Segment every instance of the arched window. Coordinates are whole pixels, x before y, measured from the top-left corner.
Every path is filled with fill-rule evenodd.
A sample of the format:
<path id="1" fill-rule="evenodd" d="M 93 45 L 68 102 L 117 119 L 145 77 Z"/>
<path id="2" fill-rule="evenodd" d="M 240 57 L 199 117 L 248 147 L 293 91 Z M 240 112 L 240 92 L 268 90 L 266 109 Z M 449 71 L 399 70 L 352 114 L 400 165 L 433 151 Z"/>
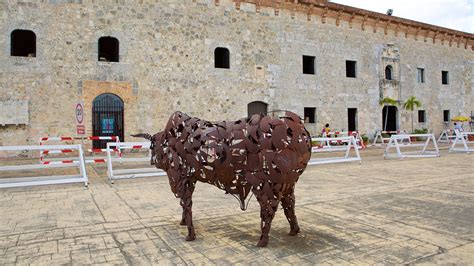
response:
<path id="1" fill-rule="evenodd" d="M 36 57 L 36 36 L 34 32 L 29 30 L 23 30 L 17 29 L 11 32 L 11 56 L 32 57 Z"/>
<path id="2" fill-rule="evenodd" d="M 119 40 L 113 37 L 107 36 L 99 38 L 98 45 L 98 61 L 111 62 L 119 62 Z"/>
<path id="3" fill-rule="evenodd" d="M 248 104 L 248 117 L 250 118 L 252 115 L 261 113 L 265 115 L 267 114 L 267 107 L 268 105 L 264 102 L 259 101 L 255 101 Z"/>
<path id="4" fill-rule="evenodd" d="M 220 68 L 229 69 L 230 67 L 230 54 L 228 49 L 226 48 L 221 47 L 217 47 L 214 52 L 215 66 L 215 68 Z"/>
<path id="5" fill-rule="evenodd" d="M 388 80 L 392 80 L 393 78 L 393 74 L 392 76 L 393 69 L 391 65 L 387 65 L 385 69 L 385 79 Z"/>

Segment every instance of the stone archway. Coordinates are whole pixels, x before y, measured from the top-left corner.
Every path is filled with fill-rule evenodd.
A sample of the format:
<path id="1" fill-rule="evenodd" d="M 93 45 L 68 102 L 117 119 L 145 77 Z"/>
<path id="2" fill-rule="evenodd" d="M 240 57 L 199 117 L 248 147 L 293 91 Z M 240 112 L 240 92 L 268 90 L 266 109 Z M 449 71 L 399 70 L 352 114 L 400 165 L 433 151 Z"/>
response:
<path id="1" fill-rule="evenodd" d="M 98 96 L 93 100 L 92 105 L 92 130 L 94 136 L 119 136 L 120 141 L 124 141 L 124 103 L 122 99 L 118 96 L 114 94 L 109 93 L 105 93 Z M 106 148 L 107 141 L 95 140 L 94 139 L 93 144 L 93 148 Z"/>
<path id="2" fill-rule="evenodd" d="M 104 94 L 111 94 L 120 98 L 123 103 L 123 133 L 125 138 L 131 134 L 134 134 L 139 131 L 137 128 L 139 120 L 141 116 L 137 113 L 139 104 L 137 96 L 133 92 L 131 83 L 127 82 L 114 82 L 100 81 L 87 80 L 83 81 L 82 96 L 84 102 L 85 124 L 90 126 L 86 126 L 86 136 L 94 136 L 95 133 L 93 129 L 93 103 L 95 99 Z M 119 140 L 123 142 L 123 138 Z"/>

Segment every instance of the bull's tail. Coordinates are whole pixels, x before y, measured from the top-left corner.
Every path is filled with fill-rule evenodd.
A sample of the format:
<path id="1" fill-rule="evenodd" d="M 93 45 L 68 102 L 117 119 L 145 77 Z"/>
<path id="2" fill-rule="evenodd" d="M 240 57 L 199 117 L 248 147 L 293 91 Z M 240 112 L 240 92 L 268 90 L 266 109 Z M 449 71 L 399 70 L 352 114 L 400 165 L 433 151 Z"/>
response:
<path id="1" fill-rule="evenodd" d="M 153 136 L 147 133 L 141 133 L 132 135 L 130 136 L 134 137 L 141 137 L 146 139 L 150 141 L 151 143 L 150 147 L 151 153 L 151 158 L 150 163 L 151 165 L 155 165 L 155 149 L 154 151 L 155 144 L 155 140 Z"/>
<path id="2" fill-rule="evenodd" d="M 132 135 L 130 136 L 134 137 L 141 137 L 146 139 L 152 141 L 153 137 L 153 136 L 147 133 L 141 133 Z"/>

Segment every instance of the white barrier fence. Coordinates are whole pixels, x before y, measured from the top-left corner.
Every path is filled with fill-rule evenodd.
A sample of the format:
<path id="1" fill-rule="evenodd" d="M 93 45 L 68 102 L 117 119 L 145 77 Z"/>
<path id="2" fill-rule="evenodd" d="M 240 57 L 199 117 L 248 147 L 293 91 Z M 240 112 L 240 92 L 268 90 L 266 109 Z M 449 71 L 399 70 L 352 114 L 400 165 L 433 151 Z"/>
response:
<path id="1" fill-rule="evenodd" d="M 384 134 L 401 135 L 405 136 L 406 135 L 406 131 L 405 130 L 389 131 L 384 131 L 378 130 L 375 135 L 374 140 L 372 145 L 375 146 L 379 145 L 383 145 L 387 144 L 390 140 L 390 135 L 389 137 L 385 137 L 383 136 Z M 402 140 L 405 141 L 410 141 L 410 137 L 406 137 Z M 377 142 L 380 140 L 380 143 Z"/>
<path id="2" fill-rule="evenodd" d="M 449 129 L 447 130 L 443 130 L 443 131 L 439 137 L 437 141 L 439 143 L 452 143 L 456 137 L 456 135 L 455 130 Z"/>
<path id="3" fill-rule="evenodd" d="M 456 136 L 449 151 L 452 152 L 465 152 L 467 153 L 474 152 L 474 147 L 469 147 L 468 143 L 469 144 L 470 144 L 474 143 L 474 141 L 469 141 L 469 136 L 473 136 L 474 132 L 462 132 L 456 131 Z M 462 147 L 457 147 L 458 144 L 462 144 Z"/>
<path id="4" fill-rule="evenodd" d="M 338 163 L 358 161 L 361 164 L 361 158 L 359 152 L 359 147 L 354 137 L 352 136 L 345 136 L 347 137 L 325 138 L 327 137 L 317 138 L 312 138 L 312 142 L 319 142 L 320 145 L 312 147 L 312 153 L 340 152 L 345 152 L 343 157 L 334 157 L 316 158 L 312 158 L 308 163 L 308 165 L 317 165 L 333 163 Z M 338 146 L 332 144 L 341 142 L 346 143 L 346 145 Z M 353 148 L 355 156 L 350 157 L 350 152 Z"/>
<path id="5" fill-rule="evenodd" d="M 372 146 L 378 146 L 387 144 L 390 140 L 390 137 L 384 137 L 383 134 L 388 134 L 405 135 L 407 131 L 403 130 L 391 131 L 384 131 L 378 130 L 375 135 Z M 410 142 L 410 138 L 408 137 L 407 137 L 402 140 Z M 377 142 L 380 140 L 380 143 Z"/>
<path id="6" fill-rule="evenodd" d="M 42 149 L 40 152 L 40 162 L 43 164 L 47 164 L 52 162 L 65 161 L 71 160 L 71 157 L 61 157 L 60 155 L 64 154 L 68 154 L 74 151 L 66 149 L 57 150 Z M 94 156 L 85 156 L 84 160 L 86 164 L 93 163 L 106 163 L 106 149 L 91 148 L 93 149 L 87 149 L 87 151 Z M 71 137 L 65 137 L 62 136 L 58 137 L 46 137 L 40 138 L 39 145 L 43 146 L 45 143 L 53 141 L 58 142 L 75 142 L 75 139 Z M 119 136 L 91 136 L 76 140 L 88 140 L 92 141 L 97 140 L 108 140 L 116 142 L 120 142 Z M 60 157 L 48 157 L 54 154 Z M 118 152 L 118 150 L 114 150 L 114 152 Z M 121 154 L 116 154 L 119 156 Z M 102 153 L 102 155 L 99 154 Z"/>
<path id="7" fill-rule="evenodd" d="M 79 152 L 77 158 L 55 162 L 50 162 L 42 164 L 22 165 L 14 165 L 0 166 L 0 172 L 5 171 L 21 171 L 54 168 L 78 167 L 80 175 L 43 176 L 27 177 L 4 178 L 0 178 L 0 188 L 19 187 L 27 186 L 44 185 L 59 184 L 83 182 L 86 188 L 88 185 L 88 178 L 86 172 L 82 147 L 81 145 L 43 145 L 41 146 L 0 146 L 0 151 L 35 151 L 47 149 L 48 150 L 75 150 Z"/>
<path id="8" fill-rule="evenodd" d="M 160 176 L 164 176 L 167 174 L 164 171 L 155 167 L 143 168 L 133 168 L 117 169 L 113 169 L 114 163 L 126 164 L 132 162 L 150 162 L 151 157 L 150 142 L 116 142 L 118 143 L 108 142 L 106 151 L 107 155 L 107 166 L 108 178 L 113 182 L 114 179 L 132 178 L 141 177 Z M 126 158 L 125 155 L 124 150 L 146 150 L 148 151 L 146 156 Z M 121 155 L 119 158 L 112 158 L 111 152 L 115 149 L 117 149 Z"/>
<path id="9" fill-rule="evenodd" d="M 386 146 L 384 153 L 384 158 L 406 158 L 410 157 L 414 158 L 435 157 L 439 157 L 440 155 L 436 140 L 433 134 L 404 134 L 400 135 L 392 135 L 389 141 Z M 426 138 L 425 143 L 420 143 L 414 144 L 410 142 L 408 143 L 404 143 L 405 140 L 411 137 L 422 138 Z M 402 148 L 407 148 L 409 147 L 422 147 L 422 150 L 410 151 L 403 151 L 402 153 Z M 395 148 L 396 154 L 389 153 L 391 148 Z M 428 147 L 432 142 L 433 148 Z M 434 151 L 428 150 L 434 148 Z"/>
<path id="10" fill-rule="evenodd" d="M 360 149 L 364 149 L 366 148 L 361 137 L 360 133 L 357 131 L 336 131 L 332 132 L 327 132 L 329 133 L 324 132 L 322 137 L 325 138 L 329 138 L 344 137 L 353 136 L 359 148 Z M 333 144 L 331 145 L 339 144 L 343 145 L 348 143 L 350 141 L 348 140 L 331 140 L 331 143 L 326 143 L 329 144 Z"/>

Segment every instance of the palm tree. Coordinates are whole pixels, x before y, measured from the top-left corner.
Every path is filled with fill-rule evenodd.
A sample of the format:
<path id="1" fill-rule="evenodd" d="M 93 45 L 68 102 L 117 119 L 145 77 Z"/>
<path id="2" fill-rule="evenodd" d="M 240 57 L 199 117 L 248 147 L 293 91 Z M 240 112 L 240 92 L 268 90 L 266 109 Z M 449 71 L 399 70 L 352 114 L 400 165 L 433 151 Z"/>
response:
<path id="1" fill-rule="evenodd" d="M 417 108 L 421 107 L 421 102 L 418 100 L 417 100 L 415 96 L 410 96 L 405 102 L 403 106 L 405 110 L 411 111 L 412 129 L 412 133 L 414 129 L 414 118 L 413 120 L 414 113 L 414 109 Z"/>
<path id="2" fill-rule="evenodd" d="M 393 106 L 398 104 L 398 101 L 394 100 L 394 99 L 387 97 L 386 97 L 379 101 L 379 103 L 380 105 L 386 107 L 387 107 L 385 114 L 385 120 L 384 127 L 383 131 L 386 131 L 387 122 L 388 118 L 388 106 Z"/>

